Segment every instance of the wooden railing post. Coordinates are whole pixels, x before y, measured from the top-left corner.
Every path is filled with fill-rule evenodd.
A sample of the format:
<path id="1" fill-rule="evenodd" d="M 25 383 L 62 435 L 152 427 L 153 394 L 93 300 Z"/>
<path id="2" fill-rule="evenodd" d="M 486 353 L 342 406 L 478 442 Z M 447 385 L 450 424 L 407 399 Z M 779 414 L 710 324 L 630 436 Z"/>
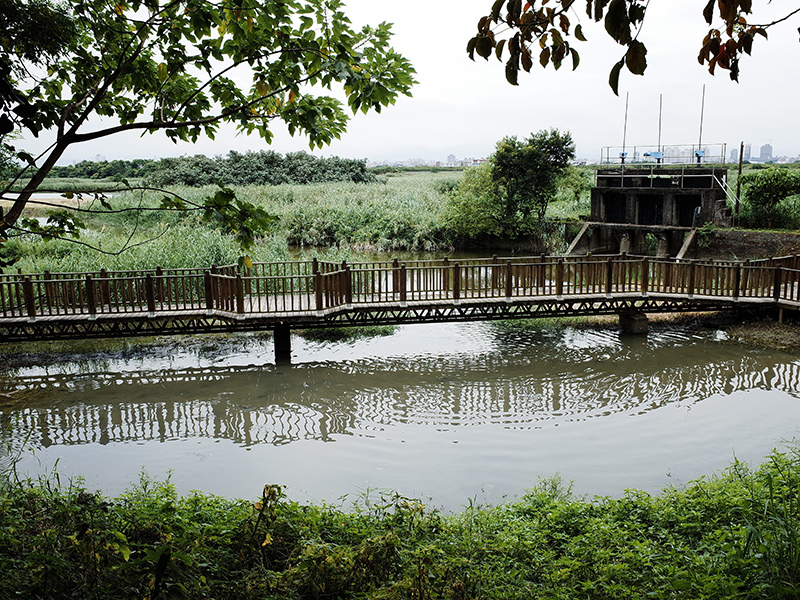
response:
<path id="1" fill-rule="evenodd" d="M 156 298 L 159 302 L 163 302 L 165 298 L 164 289 L 163 270 L 160 266 L 156 268 Z"/>
<path id="2" fill-rule="evenodd" d="M 776 266 L 774 273 L 773 294 L 773 298 L 776 302 L 780 299 L 781 295 L 782 287 L 782 280 L 783 270 L 780 266 Z"/>
<path id="3" fill-rule="evenodd" d="M 693 260 L 688 265 L 688 271 L 687 294 L 689 298 L 693 298 L 695 288 L 696 266 Z"/>
<path id="4" fill-rule="evenodd" d="M 350 266 L 345 265 L 344 271 L 344 275 L 345 299 L 347 305 L 352 305 L 353 301 L 352 284 L 352 274 Z"/>
<path id="5" fill-rule="evenodd" d="M 148 312 L 151 316 L 155 313 L 156 307 L 155 299 L 154 280 L 153 275 L 148 273 L 145 278 L 145 288 L 146 300 Z"/>
<path id="6" fill-rule="evenodd" d="M 213 310 L 214 306 L 214 296 L 212 279 L 212 275 L 210 270 L 206 270 L 204 273 L 205 304 L 207 310 L 210 314 Z"/>
<path id="7" fill-rule="evenodd" d="M 244 314 L 245 310 L 244 295 L 244 290 L 243 279 L 241 274 L 237 274 L 235 282 L 236 304 L 238 314 Z"/>
<path id="8" fill-rule="evenodd" d="M 561 298 L 563 296 L 564 280 L 564 262 L 563 258 L 558 258 L 556 265 L 556 294 L 557 298 Z"/>
<path id="9" fill-rule="evenodd" d="M 511 300 L 513 293 L 513 268 L 511 260 L 507 260 L 506 265 L 505 295 L 507 300 Z"/>
<path id="10" fill-rule="evenodd" d="M 110 285 L 109 285 L 107 269 L 100 269 L 100 274 L 101 280 L 99 285 L 100 289 L 100 303 L 105 306 L 106 304 L 110 309 L 111 302 Z"/>
<path id="11" fill-rule="evenodd" d="M 399 266 L 399 275 L 398 279 L 400 300 L 401 304 L 405 304 L 407 300 L 407 272 L 405 262 Z"/>
<path id="12" fill-rule="evenodd" d="M 732 296 L 734 300 L 738 300 L 740 295 L 740 290 L 742 278 L 742 263 L 737 263 L 734 273 L 734 280 L 733 285 Z"/>
<path id="13" fill-rule="evenodd" d="M 456 302 L 460 302 L 461 280 L 461 272 L 459 263 L 457 261 L 453 263 L 453 300 Z"/>
<path id="14" fill-rule="evenodd" d="M 546 254 L 541 252 L 539 259 L 539 267 L 534 271 L 536 272 L 534 276 L 535 279 L 532 283 L 534 288 L 541 288 L 543 292 L 546 285 L 547 278 L 546 277 L 547 272 L 546 269 Z"/>
<path id="15" fill-rule="evenodd" d="M 54 307 L 54 303 L 53 284 L 51 283 L 52 277 L 51 273 L 48 269 L 43 272 L 45 283 L 44 285 L 45 289 L 45 296 L 46 304 L 49 309 Z"/>
<path id="16" fill-rule="evenodd" d="M 610 297 L 613 291 L 613 258 L 609 257 L 606 261 L 606 295 Z"/>
<path id="17" fill-rule="evenodd" d="M 322 274 L 318 271 L 316 271 L 313 276 L 314 283 L 315 297 L 316 310 L 320 311 L 324 310 L 324 306 L 323 302 L 324 296 L 323 291 L 323 278 Z"/>
<path id="18" fill-rule="evenodd" d="M 649 291 L 649 261 L 646 257 L 642 259 L 641 272 L 641 291 L 643 296 L 647 296 Z"/>
<path id="19" fill-rule="evenodd" d="M 492 256 L 491 279 L 491 286 L 492 290 L 499 288 L 499 264 L 497 255 L 496 254 Z"/>
<path id="20" fill-rule="evenodd" d="M 449 296 L 450 288 L 450 266 L 448 257 L 444 256 L 442 261 L 443 283 L 443 290 L 445 294 L 445 298 Z"/>
<path id="21" fill-rule="evenodd" d="M 88 312 L 91 316 L 97 316 L 97 299 L 96 286 L 94 281 L 90 275 L 87 275 L 85 280 L 86 290 L 86 297 Z"/>
<path id="22" fill-rule="evenodd" d="M 319 265 L 318 258 L 314 257 L 313 259 L 312 257 L 312 274 L 316 275 L 319 271 Z"/>
<path id="23" fill-rule="evenodd" d="M 396 298 L 399 293 L 400 287 L 400 272 L 399 263 L 397 258 L 393 258 L 392 263 L 392 282 L 393 298 Z"/>
<path id="24" fill-rule="evenodd" d="M 30 277 L 25 277 L 22 283 L 24 300 L 28 316 L 31 321 L 35 320 L 36 315 L 36 311 L 34 295 L 34 289 L 32 281 Z"/>
<path id="25" fill-rule="evenodd" d="M 663 286 L 664 284 L 663 292 L 667 293 L 671 291 L 674 273 L 673 272 L 675 268 L 675 263 L 669 260 L 665 263 L 664 270 L 664 279 Z"/>

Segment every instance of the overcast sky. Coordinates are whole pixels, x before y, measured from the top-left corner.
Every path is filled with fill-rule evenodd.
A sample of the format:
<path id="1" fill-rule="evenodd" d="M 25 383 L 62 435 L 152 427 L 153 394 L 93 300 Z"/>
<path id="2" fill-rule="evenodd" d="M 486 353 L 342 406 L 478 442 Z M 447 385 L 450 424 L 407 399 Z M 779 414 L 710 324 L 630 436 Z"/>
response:
<path id="1" fill-rule="evenodd" d="M 712 77 L 696 58 L 707 27 L 702 17 L 703 0 L 656 0 L 651 3 L 640 39 L 648 46 L 648 69 L 642 78 L 622 71 L 619 98 L 607 87 L 608 73 L 623 51 L 609 39 L 600 24 L 590 23 L 581 9 L 574 17 L 582 19 L 588 43 L 576 42 L 582 62 L 574 73 L 566 63 L 559 72 L 534 65 L 531 74 L 520 73 L 520 85 L 514 88 L 505 82 L 503 64 L 494 59 L 470 61 L 464 51 L 480 17 L 489 11 L 493 0 L 464 0 L 457 3 L 432 0 L 405 0 L 397 3 L 380 0 L 347 0 L 347 12 L 355 25 L 394 22 L 394 47 L 411 60 L 418 73 L 412 99 L 404 97 L 380 114 L 354 116 L 344 137 L 316 154 L 379 160 L 445 160 L 450 153 L 459 157 L 483 157 L 492 152 L 495 142 L 507 134 L 523 137 L 535 131 L 553 127 L 573 133 L 579 157 L 597 160 L 603 147 L 623 145 L 626 93 L 629 97 L 626 145 L 657 145 L 659 130 L 659 97 L 663 97 L 661 144 L 695 144 L 700 140 L 701 100 L 705 83 L 705 106 L 702 136 L 703 144 L 727 143 L 728 154 L 743 141 L 751 143 L 756 156 L 761 144 L 772 143 L 774 155 L 800 155 L 800 76 L 800 43 L 798 36 L 799 17 L 770 29 L 770 40 L 756 39 L 752 56 L 742 59 L 740 83 L 731 82 L 725 70 Z M 65 155 L 63 163 L 101 156 L 110 160 L 200 154 L 213 155 L 268 148 L 260 138 L 239 136 L 232 130 L 221 132 L 215 141 L 202 140 L 196 144 L 173 144 L 161 135 L 121 136 L 76 146 Z M 795 3 L 756 1 L 752 22 L 768 22 Z M 271 148 L 281 153 L 309 149 L 306 138 L 292 138 L 278 128 Z"/>

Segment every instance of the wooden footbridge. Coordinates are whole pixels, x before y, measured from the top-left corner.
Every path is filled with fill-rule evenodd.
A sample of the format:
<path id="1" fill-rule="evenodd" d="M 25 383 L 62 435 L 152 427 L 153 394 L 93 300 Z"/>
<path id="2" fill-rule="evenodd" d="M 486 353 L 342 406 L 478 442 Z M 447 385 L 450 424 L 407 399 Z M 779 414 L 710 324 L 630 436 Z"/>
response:
<path id="1" fill-rule="evenodd" d="M 289 356 L 290 329 L 613 314 L 625 315 L 661 312 L 725 310 L 748 306 L 800 310 L 800 255 L 750 262 L 706 262 L 623 256 L 549 256 L 454 260 L 435 260 L 347 263 L 313 261 L 259 263 L 244 271 L 234 266 L 204 268 L 80 273 L 0 274 L 0 343 L 10 342 L 269 330 L 275 332 L 276 358 L 283 360 Z"/>

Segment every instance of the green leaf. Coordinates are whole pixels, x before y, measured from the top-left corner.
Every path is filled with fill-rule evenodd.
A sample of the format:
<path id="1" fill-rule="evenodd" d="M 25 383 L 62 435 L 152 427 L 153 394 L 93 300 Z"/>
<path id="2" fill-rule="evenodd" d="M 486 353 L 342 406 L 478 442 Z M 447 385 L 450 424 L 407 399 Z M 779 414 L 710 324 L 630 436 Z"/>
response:
<path id="1" fill-rule="evenodd" d="M 470 59 L 474 61 L 474 53 L 476 45 L 478 40 L 477 36 L 471 39 L 470 39 L 467 45 L 467 49 L 466 49 Z"/>
<path id="2" fill-rule="evenodd" d="M 492 20 L 496 22 L 499 20 L 501 11 L 504 4 L 506 0 L 496 0 L 492 6 L 491 15 Z"/>
<path id="3" fill-rule="evenodd" d="M 670 584 L 674 590 L 688 590 L 692 588 L 692 585 L 690 581 L 681 579 L 674 579 L 670 581 Z"/>
<path id="4" fill-rule="evenodd" d="M 624 59 L 616 63 L 612 69 L 609 76 L 609 84 L 612 90 L 617 96 L 619 95 L 618 90 L 620 72 L 625 63 Z"/>
<path id="5" fill-rule="evenodd" d="M 575 28 L 574 33 L 575 37 L 580 41 L 587 41 L 582 31 L 582 27 L 579 23 Z"/>
<path id="6" fill-rule="evenodd" d="M 477 54 L 487 60 L 491 54 L 493 49 L 493 43 L 491 39 L 487 36 L 483 36 L 478 38 L 476 45 L 476 50 Z"/>
<path id="7" fill-rule="evenodd" d="M 521 61 L 522 67 L 525 72 L 530 72 L 532 65 L 532 59 L 530 53 L 527 51 L 522 52 Z"/>
<path id="8" fill-rule="evenodd" d="M 630 22 L 628 17 L 626 0 L 612 0 L 608 8 L 604 22 L 607 33 L 620 44 L 627 44 L 631 41 Z"/>
<path id="9" fill-rule="evenodd" d="M 572 57 L 573 61 L 573 70 L 577 69 L 577 66 L 578 68 L 580 62 L 580 58 L 578 53 L 574 48 L 570 48 L 570 53 Z"/>
<path id="10" fill-rule="evenodd" d="M 540 54 L 539 61 L 542 67 L 546 67 L 550 60 L 551 53 L 550 46 L 543 48 Z"/>
<path id="11" fill-rule="evenodd" d="M 506 64 L 505 72 L 507 81 L 512 85 L 518 85 L 518 68 L 514 60 L 510 59 Z"/>
<path id="12" fill-rule="evenodd" d="M 22 151 L 21 151 L 17 153 L 17 157 L 23 160 L 28 163 L 29 166 L 36 167 L 35 160 L 29 153 Z"/>
<path id="13" fill-rule="evenodd" d="M 495 54 L 498 60 L 502 60 L 502 53 L 506 43 L 506 40 L 502 40 L 496 45 L 495 50 Z"/>
<path id="14" fill-rule="evenodd" d="M 706 6 L 703 11 L 703 15 L 707 23 L 707 24 L 711 24 L 713 20 L 713 15 L 714 7 L 718 0 L 709 0 Z"/>
<path id="15" fill-rule="evenodd" d="M 643 43 L 642 43 L 637 40 L 633 40 L 630 45 L 625 57 L 625 61 L 628 68 L 633 74 L 639 75 L 643 75 L 648 63 L 646 59 L 647 50 Z"/>

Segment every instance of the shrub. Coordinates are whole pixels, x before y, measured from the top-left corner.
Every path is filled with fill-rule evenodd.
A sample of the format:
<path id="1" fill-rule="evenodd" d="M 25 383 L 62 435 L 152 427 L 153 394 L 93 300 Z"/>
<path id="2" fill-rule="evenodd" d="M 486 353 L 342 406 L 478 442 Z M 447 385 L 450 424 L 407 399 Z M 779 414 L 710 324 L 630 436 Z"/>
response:
<path id="1" fill-rule="evenodd" d="M 741 224 L 756 228 L 797 228 L 798 218 L 796 208 L 796 202 L 787 202 L 787 199 L 800 195 L 800 171 L 779 167 L 771 167 L 766 169 L 742 175 L 741 182 L 744 187 L 744 205 L 741 212 Z"/>

